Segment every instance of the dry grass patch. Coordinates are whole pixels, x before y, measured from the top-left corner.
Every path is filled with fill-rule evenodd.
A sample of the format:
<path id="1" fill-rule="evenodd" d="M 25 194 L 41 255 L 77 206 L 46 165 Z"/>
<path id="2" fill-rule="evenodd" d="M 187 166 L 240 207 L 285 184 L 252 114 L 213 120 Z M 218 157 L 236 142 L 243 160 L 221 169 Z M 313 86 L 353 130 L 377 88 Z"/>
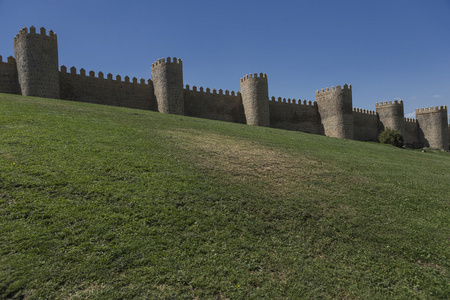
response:
<path id="1" fill-rule="evenodd" d="M 188 156 L 197 166 L 208 169 L 227 173 L 238 180 L 251 181 L 263 181 L 271 187 L 279 187 L 294 184 L 321 173 L 326 173 L 325 169 L 320 167 L 316 161 L 312 160 L 305 156 L 294 156 L 288 153 L 253 142 L 212 133 L 208 133 L 185 129 L 181 130 L 168 132 L 169 136 L 177 141 L 177 146 L 190 155 Z"/>

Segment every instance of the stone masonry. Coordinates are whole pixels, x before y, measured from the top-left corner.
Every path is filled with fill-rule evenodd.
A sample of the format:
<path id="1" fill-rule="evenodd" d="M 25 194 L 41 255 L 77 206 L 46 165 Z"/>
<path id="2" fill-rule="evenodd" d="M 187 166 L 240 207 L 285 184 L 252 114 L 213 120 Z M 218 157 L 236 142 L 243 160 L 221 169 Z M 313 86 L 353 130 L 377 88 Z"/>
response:
<path id="1" fill-rule="evenodd" d="M 267 74 L 250 74 L 240 79 L 240 92 L 199 87 L 183 86 L 183 71 L 181 59 L 173 58 L 160 59 L 151 66 L 152 80 L 116 76 L 84 70 L 73 67 L 68 71 L 66 67 L 58 65 L 58 48 L 56 34 L 50 30 L 48 36 L 44 27 L 37 33 L 35 27 L 21 29 L 14 39 L 14 49 L 15 57 L 8 57 L 5 63 L 0 55 L 0 93 L 21 94 L 27 96 L 35 96 L 151 110 L 160 112 L 246 124 L 292 130 L 333 137 L 366 141 L 376 141 L 379 133 L 388 128 L 402 132 L 406 146 L 416 148 L 426 147 L 449 150 L 450 131 L 446 106 L 416 109 L 416 119 L 404 118 L 403 101 L 392 101 L 376 104 L 376 111 L 354 108 L 352 100 L 352 87 L 346 84 L 316 91 L 316 101 L 269 97 Z"/>

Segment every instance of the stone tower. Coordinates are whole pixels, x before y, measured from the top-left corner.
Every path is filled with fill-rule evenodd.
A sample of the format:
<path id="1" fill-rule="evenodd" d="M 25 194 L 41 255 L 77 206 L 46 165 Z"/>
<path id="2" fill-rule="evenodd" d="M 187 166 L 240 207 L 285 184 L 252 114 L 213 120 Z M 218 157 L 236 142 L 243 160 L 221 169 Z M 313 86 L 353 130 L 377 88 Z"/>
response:
<path id="1" fill-rule="evenodd" d="M 247 124 L 249 125 L 264 126 L 269 127 L 270 125 L 269 106 L 268 83 L 266 74 L 260 73 L 259 78 L 257 73 L 253 74 L 255 75 L 250 74 L 240 79 L 240 85 L 243 105 Z"/>
<path id="2" fill-rule="evenodd" d="M 352 92 L 351 85 L 345 84 L 342 89 L 339 85 L 334 88 L 318 91 L 316 91 L 316 99 L 320 116 L 324 129 L 324 134 L 327 136 L 349 139 L 353 139 L 353 119 L 352 96 Z"/>
<path id="3" fill-rule="evenodd" d="M 183 81 L 182 60 L 174 57 L 172 61 L 168 56 L 167 60 L 163 58 L 152 64 L 151 71 L 152 79 L 159 112 L 173 114 L 184 115 L 184 100 Z"/>
<path id="4" fill-rule="evenodd" d="M 381 103 L 376 103 L 376 112 L 378 113 L 381 125 L 380 132 L 388 128 L 393 130 L 400 131 L 403 135 L 404 131 L 404 108 L 402 100 L 398 101 L 396 99 L 393 103 L 392 101 Z"/>
<path id="5" fill-rule="evenodd" d="M 50 30 L 48 37 L 45 28 L 40 28 L 40 33 L 36 33 L 36 27 L 30 27 L 30 32 L 24 27 L 14 38 L 14 51 L 17 65 L 18 79 L 22 95 L 29 96 L 35 96 L 49 98 L 60 98 L 58 61 L 57 35 Z"/>
<path id="6" fill-rule="evenodd" d="M 421 132 L 420 137 L 422 141 L 421 141 L 425 147 L 436 148 L 444 150 L 449 150 L 449 140 L 447 112 L 447 107 L 445 106 L 416 109 L 416 118 L 420 128 Z"/>

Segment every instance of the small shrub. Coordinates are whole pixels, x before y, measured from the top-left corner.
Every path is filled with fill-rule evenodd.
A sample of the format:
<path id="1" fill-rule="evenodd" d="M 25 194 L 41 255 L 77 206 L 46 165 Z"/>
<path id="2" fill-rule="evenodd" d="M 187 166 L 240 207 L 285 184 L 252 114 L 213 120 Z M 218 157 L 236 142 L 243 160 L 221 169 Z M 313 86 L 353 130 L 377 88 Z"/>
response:
<path id="1" fill-rule="evenodd" d="M 387 129 L 379 134 L 378 139 L 380 143 L 393 145 L 397 147 L 403 147 L 404 143 L 404 141 L 401 132 L 387 128 Z"/>

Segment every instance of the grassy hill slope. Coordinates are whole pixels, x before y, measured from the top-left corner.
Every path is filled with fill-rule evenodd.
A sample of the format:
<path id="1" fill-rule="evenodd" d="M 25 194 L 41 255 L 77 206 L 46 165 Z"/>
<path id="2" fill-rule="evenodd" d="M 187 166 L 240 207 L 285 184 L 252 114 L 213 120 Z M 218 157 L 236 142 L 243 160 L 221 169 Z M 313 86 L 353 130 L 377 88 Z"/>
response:
<path id="1" fill-rule="evenodd" d="M 300 133 L 128 109 L 73 102 L 0 94 L 0 298 L 33 299 L 46 298 L 97 299 L 259 299 L 338 298 L 363 299 L 386 298 L 412 299 L 447 298 L 450 293 L 450 154 L 438 151 L 425 153 L 372 143 L 365 143 Z"/>

